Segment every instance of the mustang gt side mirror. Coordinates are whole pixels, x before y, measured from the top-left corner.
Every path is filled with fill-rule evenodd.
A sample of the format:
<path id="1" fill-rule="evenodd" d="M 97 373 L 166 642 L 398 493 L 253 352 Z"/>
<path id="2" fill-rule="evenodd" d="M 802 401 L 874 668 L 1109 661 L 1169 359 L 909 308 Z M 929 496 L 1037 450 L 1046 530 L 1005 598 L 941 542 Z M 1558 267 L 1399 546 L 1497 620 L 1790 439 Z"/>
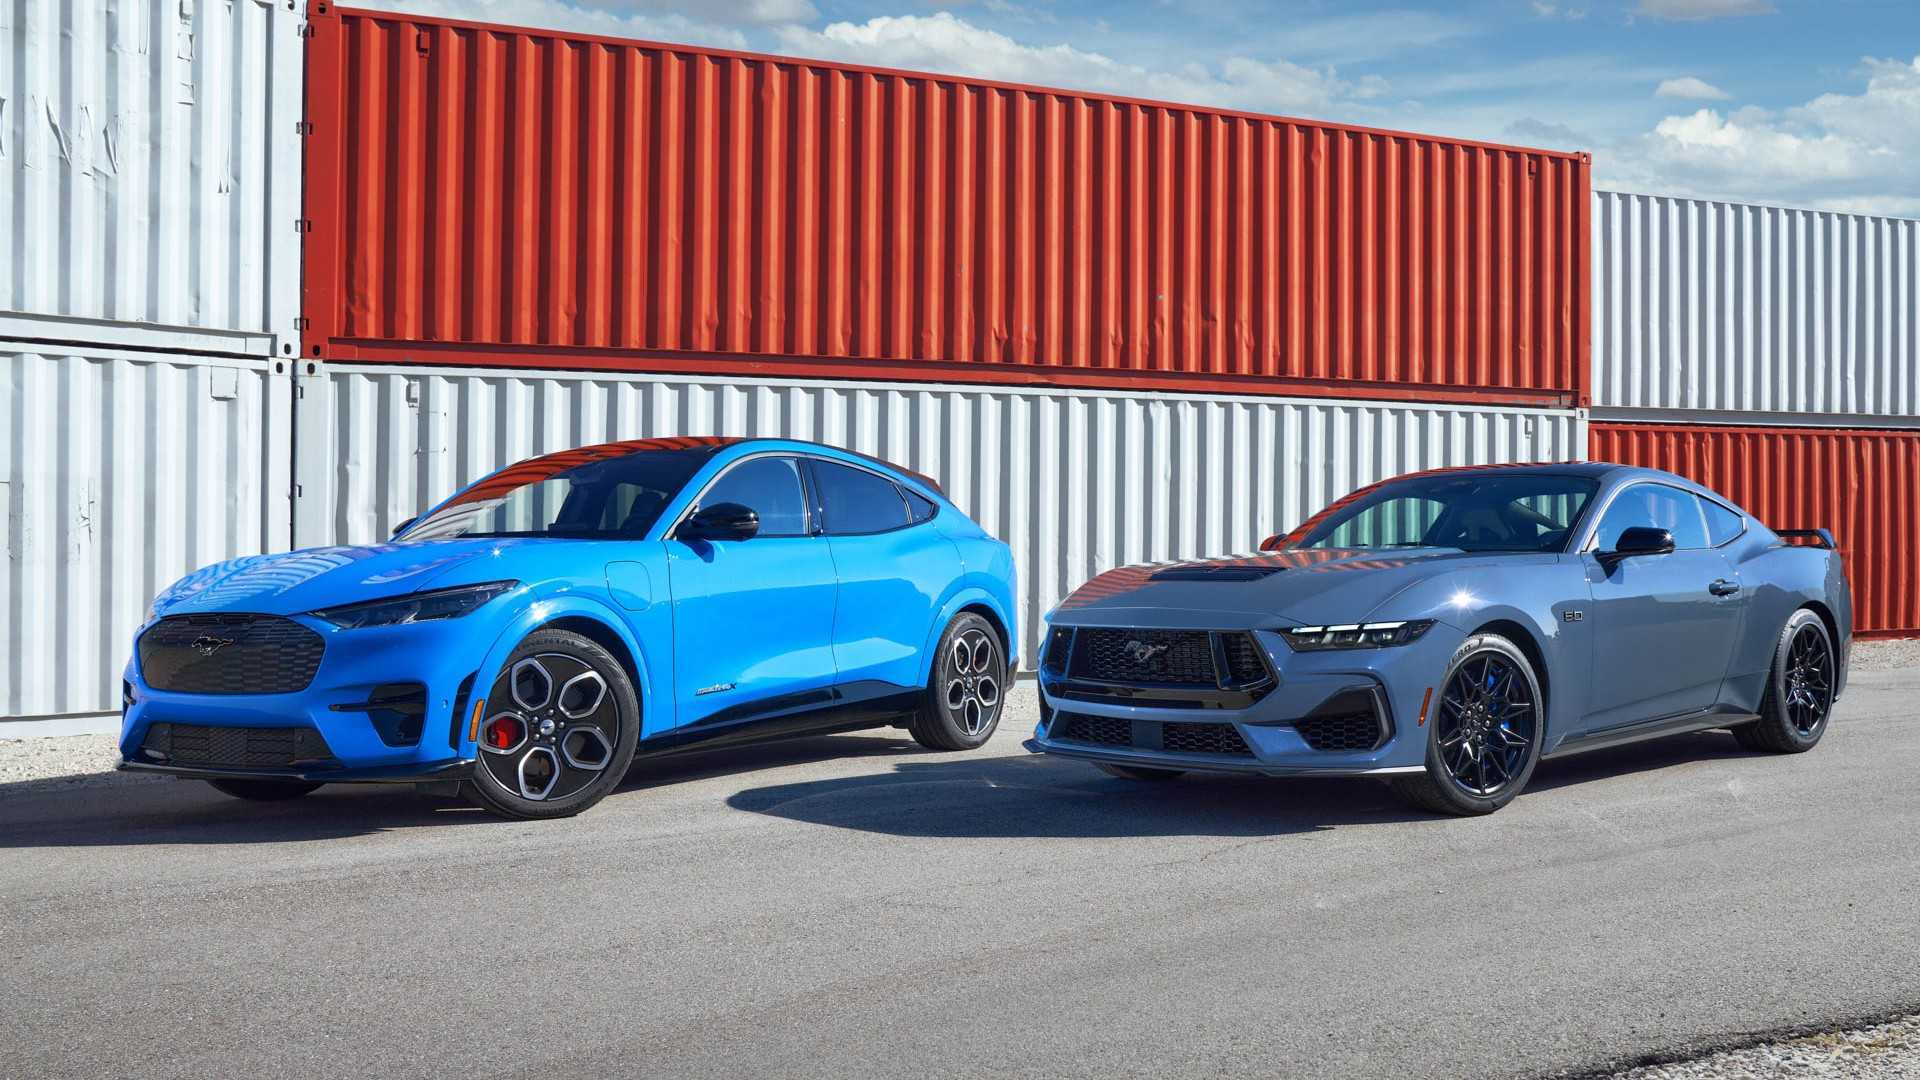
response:
<path id="1" fill-rule="evenodd" d="M 727 540 L 746 540 L 757 534 L 760 528 L 760 522 L 756 511 L 739 503 L 725 502 L 701 508 L 683 522 L 676 532 L 681 539 Z"/>
<path id="2" fill-rule="evenodd" d="M 1605 554 L 1615 562 L 1628 557 L 1669 554 L 1675 550 L 1675 542 L 1670 531 L 1654 527 L 1628 527 L 1621 534 L 1613 551 Z"/>
<path id="3" fill-rule="evenodd" d="M 406 519 L 394 526 L 390 533 L 390 538 L 396 538 L 419 520 L 418 516 L 413 516 Z"/>

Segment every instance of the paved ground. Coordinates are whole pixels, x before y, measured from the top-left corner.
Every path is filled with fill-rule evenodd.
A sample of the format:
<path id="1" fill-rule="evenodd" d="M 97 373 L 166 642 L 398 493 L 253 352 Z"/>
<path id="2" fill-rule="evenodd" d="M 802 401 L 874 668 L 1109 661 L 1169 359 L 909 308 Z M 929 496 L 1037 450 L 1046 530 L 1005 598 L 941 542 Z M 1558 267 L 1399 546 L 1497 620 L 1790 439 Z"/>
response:
<path id="1" fill-rule="evenodd" d="M 1492 819 L 1443 821 L 1404 811 L 1373 783 L 1200 779 L 1146 787 L 1019 751 L 1032 703 L 983 753 L 931 756 L 892 736 L 850 736 L 642 765 L 606 804 L 572 823 L 507 823 L 396 791 L 332 789 L 296 803 L 262 807 L 230 801 L 195 783 L 0 787 L 0 1076 L 419 1075 L 1094 1075 L 1512 1076 L 1591 1071 L 1736 1043 L 1762 1032 L 1855 1022 L 1919 1010 L 1920 669 L 1861 671 L 1824 745 L 1800 758 L 1746 755 L 1724 734 L 1706 734 L 1543 764 L 1530 791 Z"/>

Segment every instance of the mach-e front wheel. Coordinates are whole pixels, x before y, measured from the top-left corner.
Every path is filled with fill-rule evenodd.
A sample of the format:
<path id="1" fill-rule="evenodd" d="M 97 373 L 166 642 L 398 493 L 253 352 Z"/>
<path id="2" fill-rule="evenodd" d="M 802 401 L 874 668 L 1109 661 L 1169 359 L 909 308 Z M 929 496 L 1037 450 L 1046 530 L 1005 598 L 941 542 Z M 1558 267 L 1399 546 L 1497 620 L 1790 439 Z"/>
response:
<path id="1" fill-rule="evenodd" d="M 620 784 L 635 752 L 640 724 L 639 701 L 629 678 L 617 660 L 591 639 L 566 631 L 544 630 L 531 633 L 514 651 L 491 686 L 482 706 L 474 778 L 466 785 L 470 798 L 485 808 L 505 816 L 534 819 L 571 816 L 593 805 Z"/>
<path id="2" fill-rule="evenodd" d="M 1392 786 L 1406 800 L 1425 810 L 1456 815 L 1482 815 L 1501 808 L 1524 788 L 1538 760 L 1544 728 L 1544 705 L 1537 678 L 1525 655 L 1508 638 L 1482 633 L 1466 640 L 1449 661 L 1429 723 L 1426 762 L 1422 773 L 1396 777 Z"/>

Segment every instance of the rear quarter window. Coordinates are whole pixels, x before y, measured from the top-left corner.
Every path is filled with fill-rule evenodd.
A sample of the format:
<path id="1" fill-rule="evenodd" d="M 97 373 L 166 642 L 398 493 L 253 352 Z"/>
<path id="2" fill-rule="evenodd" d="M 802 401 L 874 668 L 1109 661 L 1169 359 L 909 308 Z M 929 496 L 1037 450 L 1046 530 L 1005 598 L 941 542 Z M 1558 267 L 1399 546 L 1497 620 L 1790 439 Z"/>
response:
<path id="1" fill-rule="evenodd" d="M 1709 499 L 1699 499 L 1704 512 L 1710 543 L 1717 547 L 1737 537 L 1745 528 L 1741 515 Z"/>

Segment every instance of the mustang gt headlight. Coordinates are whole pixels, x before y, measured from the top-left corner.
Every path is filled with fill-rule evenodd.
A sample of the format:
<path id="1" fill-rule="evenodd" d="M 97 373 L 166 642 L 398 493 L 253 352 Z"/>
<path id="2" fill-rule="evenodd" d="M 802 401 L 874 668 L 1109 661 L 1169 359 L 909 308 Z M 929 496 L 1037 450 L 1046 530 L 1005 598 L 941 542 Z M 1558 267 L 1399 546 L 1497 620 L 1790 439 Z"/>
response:
<path id="1" fill-rule="evenodd" d="M 475 585 L 429 591 L 398 597 L 316 610 L 311 615 L 345 629 L 398 625 L 462 617 L 517 585 L 517 581 L 500 581 Z"/>
<path id="2" fill-rule="evenodd" d="M 1292 650 L 1300 652 L 1381 648 L 1407 644 L 1419 638 L 1435 624 L 1433 620 L 1402 621 L 1295 627 L 1281 631 Z"/>

